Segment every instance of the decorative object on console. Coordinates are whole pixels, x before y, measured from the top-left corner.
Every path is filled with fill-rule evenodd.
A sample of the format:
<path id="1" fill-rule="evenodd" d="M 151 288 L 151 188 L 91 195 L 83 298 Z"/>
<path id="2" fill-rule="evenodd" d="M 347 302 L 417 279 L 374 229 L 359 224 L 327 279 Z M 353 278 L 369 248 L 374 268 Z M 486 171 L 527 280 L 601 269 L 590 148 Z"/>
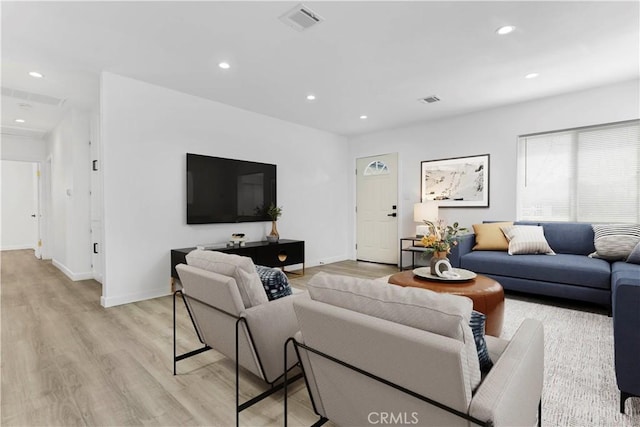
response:
<path id="1" fill-rule="evenodd" d="M 635 247 L 640 241 L 640 225 L 636 224 L 593 224 L 592 226 L 594 233 L 594 244 L 596 251 L 588 256 L 595 258 L 599 258 L 611 261 L 624 260 L 631 254 Z"/>
<path id="2" fill-rule="evenodd" d="M 544 231 L 542 226 L 523 225 L 517 225 L 513 226 L 503 226 L 501 228 L 509 242 L 508 255 L 529 254 L 538 254 L 555 255 L 555 253 L 549 245 L 544 235 Z"/>
<path id="3" fill-rule="evenodd" d="M 244 233 L 233 233 L 229 242 L 230 246 L 238 245 L 240 246 L 244 246 L 246 241 Z"/>
<path id="4" fill-rule="evenodd" d="M 272 228 L 270 233 L 267 237 L 268 241 L 273 243 L 279 241 L 279 235 L 276 224 L 278 219 L 282 214 L 282 207 L 279 207 L 271 203 L 267 211 L 267 215 L 271 218 L 272 222 Z"/>
<path id="5" fill-rule="evenodd" d="M 416 227 L 416 237 L 421 237 L 429 234 L 429 226 L 424 223 L 425 220 L 436 222 L 438 219 L 438 213 L 439 203 L 435 201 L 427 201 L 423 202 L 414 204 L 414 222 L 422 224 Z"/>
<path id="6" fill-rule="evenodd" d="M 421 161 L 421 198 L 422 202 L 435 200 L 440 202 L 440 207 L 489 207 L 489 154 L 475 156 L 425 161 Z"/>

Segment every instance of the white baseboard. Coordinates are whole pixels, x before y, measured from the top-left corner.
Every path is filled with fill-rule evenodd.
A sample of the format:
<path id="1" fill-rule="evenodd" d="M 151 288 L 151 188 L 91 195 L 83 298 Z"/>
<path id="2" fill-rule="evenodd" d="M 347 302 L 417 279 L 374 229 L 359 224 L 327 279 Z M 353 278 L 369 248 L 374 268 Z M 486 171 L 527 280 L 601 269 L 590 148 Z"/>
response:
<path id="1" fill-rule="evenodd" d="M 343 255 L 341 256 L 337 256 L 328 258 L 324 258 L 320 260 L 312 260 L 308 262 L 305 263 L 305 267 L 312 267 L 320 265 L 328 264 L 347 260 L 352 259 L 347 256 L 348 255 Z"/>
<path id="2" fill-rule="evenodd" d="M 21 250 L 30 249 L 35 250 L 34 245 L 32 244 L 24 244 L 22 245 L 15 245 L 3 246 L 0 250 L 4 251 L 15 250 Z"/>
<path id="3" fill-rule="evenodd" d="M 124 304 L 146 300 L 171 295 L 169 285 L 162 288 L 131 294 L 109 297 L 101 296 L 100 302 L 102 306 L 106 308 Z"/>
<path id="4" fill-rule="evenodd" d="M 94 276 L 93 272 L 85 272 L 75 273 L 68 268 L 60 262 L 52 258 L 52 264 L 64 273 L 68 277 L 73 281 L 76 281 L 93 279 Z"/>

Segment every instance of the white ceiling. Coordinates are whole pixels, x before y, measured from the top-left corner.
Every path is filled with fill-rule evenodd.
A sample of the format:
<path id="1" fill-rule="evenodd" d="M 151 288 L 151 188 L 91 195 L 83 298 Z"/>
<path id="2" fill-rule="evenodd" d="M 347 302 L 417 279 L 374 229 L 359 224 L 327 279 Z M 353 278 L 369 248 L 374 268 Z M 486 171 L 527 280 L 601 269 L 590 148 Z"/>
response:
<path id="1" fill-rule="evenodd" d="M 48 107 L 34 102 L 28 111 L 16 105 L 25 101 L 2 95 L 2 132 L 28 130 L 43 133 L 54 127 L 67 107 L 93 108 L 97 104 L 100 70 L 109 71 L 281 119 L 343 135 L 354 135 L 378 130 L 638 78 L 640 71 L 640 3 L 607 1 L 543 2 L 498 1 L 494 2 L 425 1 L 403 2 L 304 2 L 326 21 L 300 33 L 286 26 L 277 18 L 299 2 L 2 2 L 2 86 L 65 99 L 64 107 Z M 494 30 L 507 23 L 518 27 L 511 35 L 498 36 Z M 416 99 L 437 94 L 442 102 L 424 105 Z M 26 73 L 35 70 L 42 72 L 46 79 L 34 79 Z M 231 70 L 221 70 L 216 64 L 224 60 L 231 64 Z M 524 79 L 529 72 L 541 73 L 537 79 Z M 305 98 L 308 93 L 315 93 L 317 100 L 309 103 Z M 18 116 L 28 120 L 23 125 L 13 122 Z"/>

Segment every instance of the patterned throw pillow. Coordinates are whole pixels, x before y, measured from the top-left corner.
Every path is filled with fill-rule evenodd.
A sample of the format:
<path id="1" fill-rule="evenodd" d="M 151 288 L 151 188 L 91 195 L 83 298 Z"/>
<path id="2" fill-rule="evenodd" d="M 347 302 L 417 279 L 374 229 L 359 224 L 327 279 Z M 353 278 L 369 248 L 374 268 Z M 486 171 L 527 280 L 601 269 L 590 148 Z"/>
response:
<path id="1" fill-rule="evenodd" d="M 509 255 L 526 254 L 539 254 L 556 255 L 549 245 L 544 235 L 543 227 L 539 226 L 521 225 L 501 227 L 509 243 L 509 247 L 508 251 Z"/>
<path id="2" fill-rule="evenodd" d="M 485 339 L 484 340 L 485 330 L 485 326 L 486 316 L 482 313 L 472 310 L 469 326 L 471 327 L 474 337 L 481 371 L 484 375 L 493 367 L 493 363 L 489 355 Z"/>
<path id="3" fill-rule="evenodd" d="M 640 225 L 636 224 L 593 224 L 594 236 L 594 244 L 596 251 L 589 256 L 595 258 L 601 258 L 609 261 L 624 260 L 630 255 L 634 248 L 640 241 Z"/>
<path id="4" fill-rule="evenodd" d="M 286 296 L 291 295 L 292 291 L 286 275 L 278 269 L 255 265 L 257 272 L 261 280 L 267 296 L 270 301 Z"/>

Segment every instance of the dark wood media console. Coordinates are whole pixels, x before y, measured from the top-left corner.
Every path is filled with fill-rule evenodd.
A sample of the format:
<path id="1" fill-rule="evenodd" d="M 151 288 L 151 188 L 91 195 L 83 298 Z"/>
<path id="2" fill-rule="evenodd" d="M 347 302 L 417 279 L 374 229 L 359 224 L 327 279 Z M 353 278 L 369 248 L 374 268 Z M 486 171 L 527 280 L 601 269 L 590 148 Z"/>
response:
<path id="1" fill-rule="evenodd" d="M 251 242 L 246 242 L 244 246 L 233 246 L 209 249 L 210 250 L 250 257 L 256 265 L 281 268 L 285 271 L 283 267 L 298 264 L 302 264 L 302 274 L 304 274 L 304 264 L 305 260 L 304 249 L 304 241 L 282 239 L 276 243 L 270 243 L 265 241 Z M 186 254 L 197 248 L 191 247 L 192 248 L 171 249 L 171 277 L 174 279 L 179 279 L 175 266 L 181 263 L 186 264 Z"/>

